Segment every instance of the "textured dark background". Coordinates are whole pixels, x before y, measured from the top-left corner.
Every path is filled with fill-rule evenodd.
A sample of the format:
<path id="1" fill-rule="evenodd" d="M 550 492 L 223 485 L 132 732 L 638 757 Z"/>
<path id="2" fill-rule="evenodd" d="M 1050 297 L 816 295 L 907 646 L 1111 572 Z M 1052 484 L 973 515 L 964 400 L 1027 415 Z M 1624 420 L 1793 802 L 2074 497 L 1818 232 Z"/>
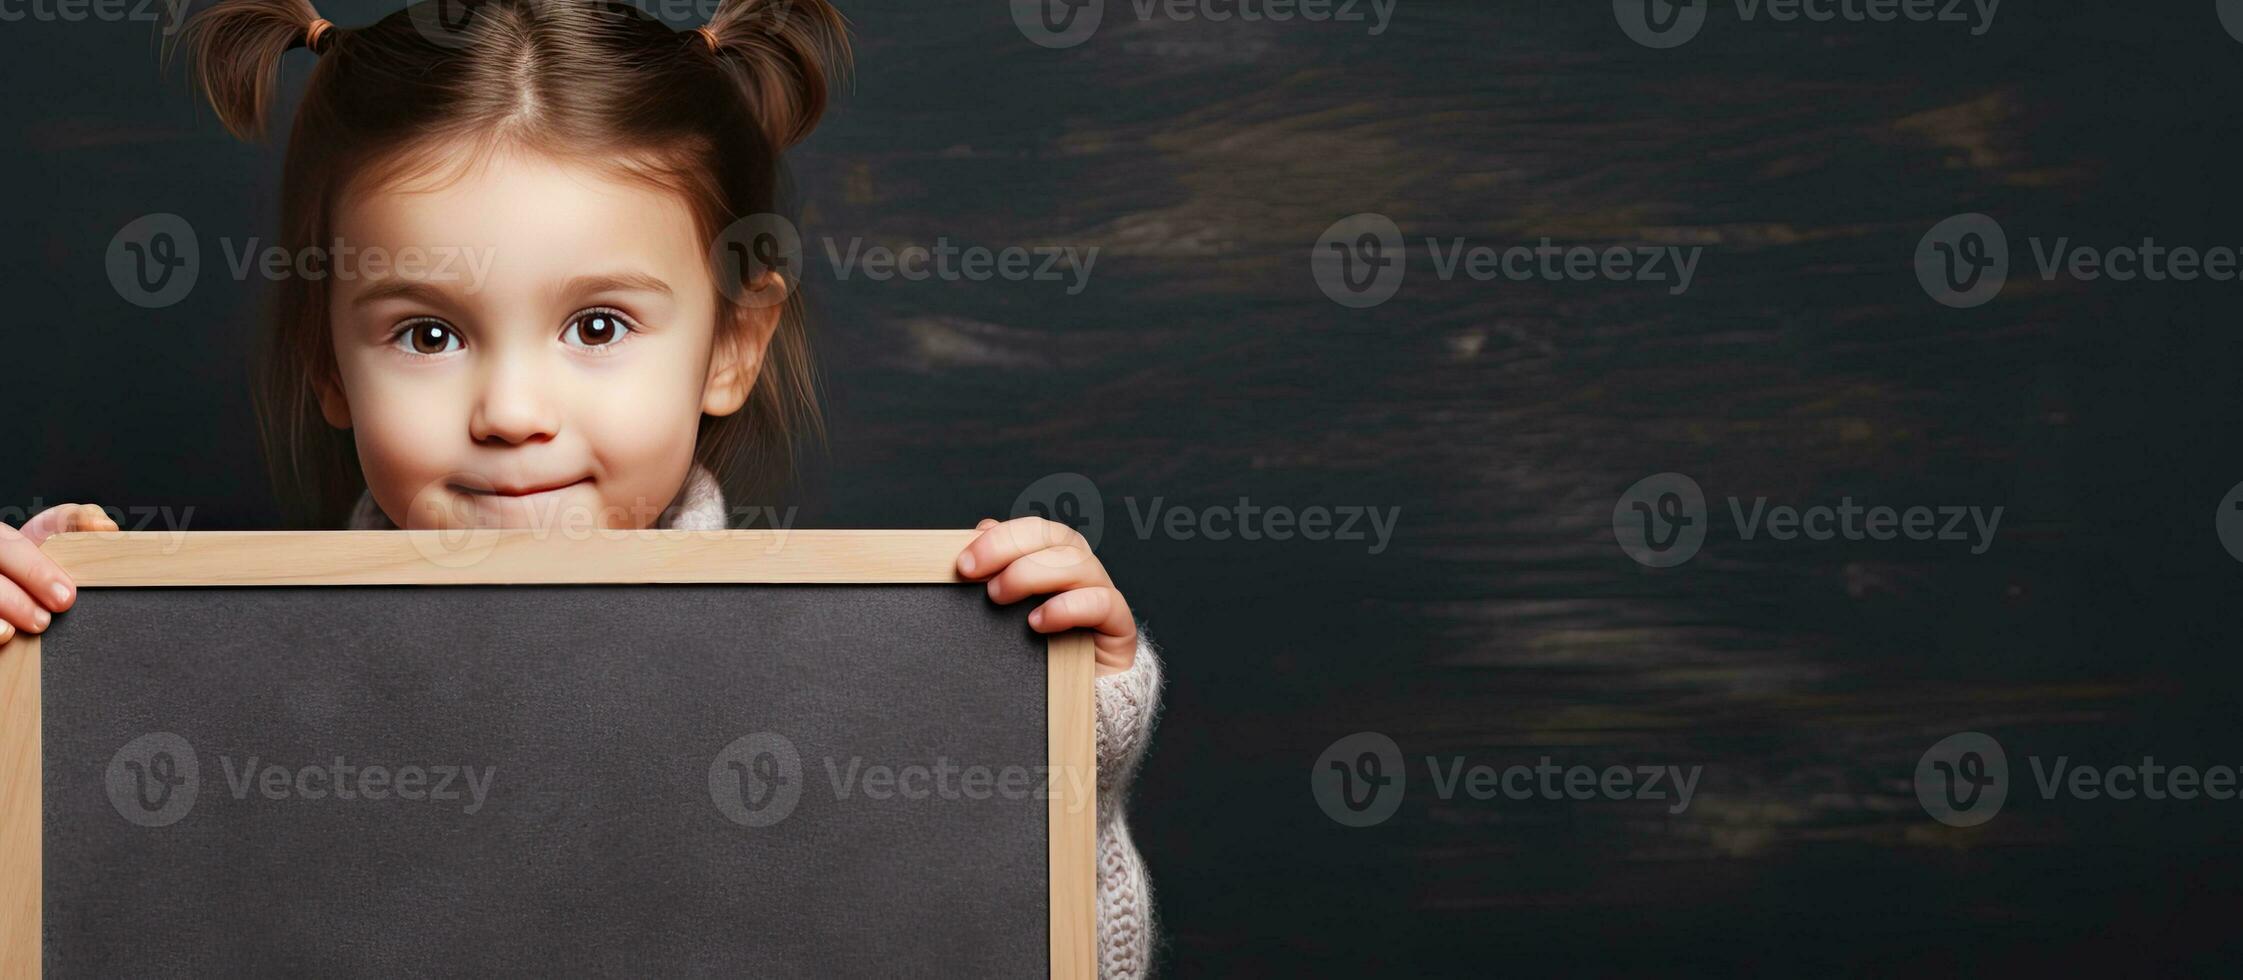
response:
<path id="1" fill-rule="evenodd" d="M 1104 556 L 1171 663 L 1166 715 L 1133 809 L 1164 921 L 1162 962 L 1180 974 L 1846 972 L 2144 969 L 2233 958 L 2243 801 L 2041 801 L 2024 758 L 2243 765 L 2232 597 L 2243 577 L 2212 531 L 2214 510 L 2239 479 L 2238 283 L 2041 282 L 2024 241 L 2243 245 L 2234 156 L 2243 50 L 2204 0 L 2130 8 L 2089 2 L 2005 3 L 1983 37 L 1955 24 L 1744 23 L 1722 2 L 1689 45 L 1657 52 L 1628 40 L 1607 3 L 1400 2 L 1385 34 L 1337 23 L 1141 22 L 1118 0 L 1087 44 L 1053 51 L 1026 42 L 1000 0 L 850 3 L 862 64 L 855 88 L 795 159 L 809 237 L 1102 247 L 1090 286 L 811 279 L 834 426 L 802 500 L 804 526 L 958 526 L 1000 511 L 1044 474 L 1079 470 L 1104 492 Z M 177 211 L 208 238 L 270 233 L 278 152 L 233 144 L 155 60 L 143 25 L 7 24 L 5 276 L 22 306 L 5 328 L 0 505 L 83 498 L 126 507 L 194 507 L 195 528 L 270 526 L 242 379 L 256 289 L 221 280 L 156 313 L 119 301 L 101 263 L 115 229 L 145 212 Z M 1694 561 L 1651 571 L 1618 550 L 1609 519 L 1623 489 L 1663 470 L 1689 473 L 1715 498 L 2007 507 L 1997 542 L 1979 557 L 1951 544 L 1739 541 L 1723 517 Z M 1643 284 L 1438 282 L 1422 236 L 1705 245 L 1696 285 L 1679 298 Z M 1697 801 L 1681 816 L 1642 804 L 1439 801 L 1423 781 L 1425 755 L 1480 761 L 1704 765 Z M 1131 504 L 1227 505 L 1400 507 L 1394 543 L 1183 540 L 1130 527 Z M 1933 741 L 1969 729 L 2001 739 L 2016 782 L 2000 817 L 1970 831 L 1938 825 L 1917 805 L 1909 774 Z M 2015 253 L 2009 289 L 1986 307 L 1952 311 L 1925 296 L 1909 261 L 1933 223 L 1966 210 L 1997 216 Z M 1341 828 L 1311 800 L 1309 768 L 1333 739 L 1367 729 L 1392 735 L 1414 770 L 1401 811 L 1377 828 Z M 1334 219 L 1381 211 L 1412 236 L 1410 276 L 1393 301 L 1343 310 L 1311 280 L 1308 252 Z"/>

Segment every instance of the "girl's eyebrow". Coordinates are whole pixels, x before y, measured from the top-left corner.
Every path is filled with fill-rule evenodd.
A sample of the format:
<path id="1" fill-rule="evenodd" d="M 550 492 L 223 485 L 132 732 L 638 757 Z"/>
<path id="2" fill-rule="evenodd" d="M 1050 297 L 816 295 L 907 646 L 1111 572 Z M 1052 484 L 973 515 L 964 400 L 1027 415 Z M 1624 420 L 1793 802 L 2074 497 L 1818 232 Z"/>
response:
<path id="1" fill-rule="evenodd" d="M 646 292 L 669 296 L 673 295 L 673 289 L 663 280 L 651 275 L 635 272 L 622 272 L 573 277 L 564 284 L 561 291 L 565 295 L 581 295 L 603 292 Z"/>
<path id="2" fill-rule="evenodd" d="M 675 294 L 665 280 L 638 271 L 586 275 L 571 278 L 562 285 L 560 292 L 565 295 L 581 295 L 603 292 L 649 292 L 667 297 Z M 403 298 L 434 306 L 444 298 L 444 291 L 421 281 L 406 279 L 393 279 L 368 286 L 352 300 L 353 307 L 363 307 L 387 300 Z"/>
<path id="3" fill-rule="evenodd" d="M 410 299 L 431 306 L 436 305 L 444 299 L 444 291 L 419 280 L 409 279 L 391 279 L 368 286 L 352 300 L 352 306 L 361 308 L 392 298 Z"/>

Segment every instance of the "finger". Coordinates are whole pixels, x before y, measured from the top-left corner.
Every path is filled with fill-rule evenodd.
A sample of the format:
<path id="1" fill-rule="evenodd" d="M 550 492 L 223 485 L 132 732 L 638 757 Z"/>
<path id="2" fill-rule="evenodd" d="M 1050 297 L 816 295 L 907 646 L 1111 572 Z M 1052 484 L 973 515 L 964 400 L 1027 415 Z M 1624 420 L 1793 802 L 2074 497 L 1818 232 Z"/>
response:
<path id="1" fill-rule="evenodd" d="M 1016 561 L 987 582 L 990 599 L 1000 604 L 1009 604 L 1032 595 L 1059 593 L 1080 588 L 1112 585 L 1111 579 L 1101 563 L 1086 550 L 1069 545 L 1063 545 L 1035 553 L 1039 560 Z"/>
<path id="2" fill-rule="evenodd" d="M 976 525 L 975 530 L 980 531 L 984 531 L 1000 523 L 992 518 L 984 518 Z"/>
<path id="3" fill-rule="evenodd" d="M 120 532 L 120 527 L 106 509 L 89 504 L 82 507 L 80 513 L 81 520 L 75 530 L 91 532 Z"/>
<path id="4" fill-rule="evenodd" d="M 1032 628 L 1042 633 L 1053 633 L 1076 628 L 1087 628 L 1096 631 L 1102 638 L 1134 639 L 1136 628 L 1126 601 L 1117 590 L 1108 585 L 1073 590 L 1054 596 L 1030 614 L 1029 621 Z"/>
<path id="5" fill-rule="evenodd" d="M 1037 517 L 1023 517 L 993 525 L 982 532 L 959 557 L 958 570 L 965 578 L 978 579 L 994 575 L 1023 556 L 1061 545 L 1079 546 L 1086 555 L 1089 551 L 1088 542 L 1070 526 Z"/>
<path id="6" fill-rule="evenodd" d="M 68 608 L 74 600 L 75 590 L 70 580 L 60 567 L 34 544 L 15 529 L 0 525 L 0 580 L 9 580 L 19 596 L 27 594 L 48 609 L 58 612 Z M 27 625 L 19 620 L 18 627 Z"/>
<path id="7" fill-rule="evenodd" d="M 13 625 L 0 620 L 0 645 L 6 644 L 13 636 L 15 632 Z"/>
<path id="8" fill-rule="evenodd" d="M 33 544 L 38 546 L 54 534 L 73 531 L 118 531 L 118 526 L 101 507 L 90 504 L 65 504 L 47 509 L 26 522 L 20 533 Z"/>
<path id="9" fill-rule="evenodd" d="M 51 623 L 51 614 L 28 596 L 15 583 L 0 579 L 0 620 L 12 624 L 14 628 L 26 633 L 40 633 Z"/>

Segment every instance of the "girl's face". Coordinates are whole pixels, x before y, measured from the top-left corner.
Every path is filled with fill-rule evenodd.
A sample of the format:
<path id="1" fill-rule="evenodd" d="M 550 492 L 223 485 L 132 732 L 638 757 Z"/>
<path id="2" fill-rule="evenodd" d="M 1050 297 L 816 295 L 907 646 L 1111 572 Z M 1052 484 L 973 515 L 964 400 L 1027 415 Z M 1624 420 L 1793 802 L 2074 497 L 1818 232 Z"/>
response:
<path id="1" fill-rule="evenodd" d="M 320 390 L 323 413 L 331 424 L 351 429 L 373 500 L 399 527 L 650 527 L 688 480 L 700 417 L 737 412 L 748 395 L 778 315 L 777 306 L 724 310 L 738 321 L 719 329 L 720 303 L 693 216 L 678 195 L 595 168 L 518 150 L 472 157 L 461 147 L 438 177 L 346 193 L 335 214 L 336 255 L 328 310 L 339 376 Z"/>

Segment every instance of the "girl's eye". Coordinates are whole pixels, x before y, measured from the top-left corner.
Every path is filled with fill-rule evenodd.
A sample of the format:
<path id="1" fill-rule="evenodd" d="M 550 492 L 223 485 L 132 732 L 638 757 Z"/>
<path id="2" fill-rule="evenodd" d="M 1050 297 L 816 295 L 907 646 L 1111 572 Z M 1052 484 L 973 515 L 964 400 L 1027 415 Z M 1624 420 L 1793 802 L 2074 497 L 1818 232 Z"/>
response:
<path id="1" fill-rule="evenodd" d="M 463 345 L 456 330 L 440 321 L 426 320 L 411 323 L 401 330 L 394 343 L 408 352 L 425 355 L 438 355 L 462 349 Z"/>
<path id="2" fill-rule="evenodd" d="M 571 346 L 583 348 L 600 348 L 614 345 L 635 331 L 617 311 L 601 309 L 583 311 L 570 320 L 563 332 L 562 339 Z"/>

